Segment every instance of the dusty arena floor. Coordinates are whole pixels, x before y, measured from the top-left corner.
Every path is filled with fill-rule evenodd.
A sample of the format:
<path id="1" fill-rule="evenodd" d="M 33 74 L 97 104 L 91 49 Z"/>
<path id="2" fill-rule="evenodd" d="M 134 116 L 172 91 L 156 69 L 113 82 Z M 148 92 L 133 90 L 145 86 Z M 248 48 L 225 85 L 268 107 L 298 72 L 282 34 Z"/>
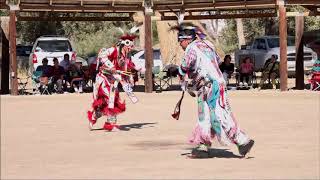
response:
<path id="1" fill-rule="evenodd" d="M 100 119 L 96 126 L 94 131 L 89 131 L 86 116 L 86 112 L 91 101 L 91 94 L 69 94 L 45 96 L 23 96 L 17 97 L 1 96 L 1 179 L 121 179 L 195 179 L 206 178 L 241 179 L 245 178 L 258 179 L 320 179 L 320 173 L 320 143 L 320 92 L 300 91 L 283 92 L 267 90 L 261 91 L 229 91 L 232 108 L 243 130 L 257 142 L 247 158 L 243 159 L 239 158 L 237 148 L 233 145 L 227 147 L 213 146 L 211 150 L 212 158 L 206 159 L 187 159 L 191 146 L 186 143 L 196 122 L 196 101 L 187 94 L 182 105 L 182 113 L 179 121 L 173 120 L 170 116 L 177 101 L 180 97 L 181 92 L 175 91 L 148 94 L 142 93 L 136 93 L 141 102 L 134 105 L 127 101 L 127 111 L 119 117 L 119 123 L 125 130 L 118 132 L 106 132 L 101 129 L 104 119 Z M 126 98 L 122 92 L 121 96 Z"/>

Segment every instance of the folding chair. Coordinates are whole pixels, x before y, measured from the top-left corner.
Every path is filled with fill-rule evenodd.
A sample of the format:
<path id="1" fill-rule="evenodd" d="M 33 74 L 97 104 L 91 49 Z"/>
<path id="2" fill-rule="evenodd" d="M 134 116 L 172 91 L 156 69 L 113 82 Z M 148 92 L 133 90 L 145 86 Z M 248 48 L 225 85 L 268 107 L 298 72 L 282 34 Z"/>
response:
<path id="1" fill-rule="evenodd" d="M 46 93 L 47 95 L 51 95 L 52 94 L 49 88 L 53 85 L 53 88 L 54 90 L 53 79 L 54 78 L 50 77 L 48 78 L 48 82 L 49 83 L 45 84 L 40 80 L 40 85 L 41 83 L 40 89 L 41 95 L 45 94 Z"/>
<path id="2" fill-rule="evenodd" d="M 49 90 L 49 85 L 52 84 L 52 77 L 48 78 L 48 84 L 44 84 L 41 80 L 42 71 L 34 71 L 32 74 L 31 78 L 32 80 L 33 88 L 33 92 L 34 96 L 36 94 L 40 94 L 42 95 L 46 93 L 50 95 L 52 93 Z"/>
<path id="3" fill-rule="evenodd" d="M 83 78 L 81 77 L 77 78 L 73 78 L 70 83 L 72 89 L 76 92 L 82 93 L 83 91 L 83 87 L 85 82 Z M 77 85 L 78 83 L 78 87 Z"/>
<path id="4" fill-rule="evenodd" d="M 253 73 L 249 80 L 249 81 L 251 84 L 251 88 L 253 88 L 257 86 L 257 76 L 255 71 L 253 71 Z"/>
<path id="5" fill-rule="evenodd" d="M 276 88 L 280 88 L 280 77 L 278 73 L 275 79 L 276 87 Z M 268 86 L 272 87 L 272 82 L 270 76 L 268 79 Z"/>
<path id="6" fill-rule="evenodd" d="M 310 90 L 312 91 L 316 91 L 320 90 L 320 72 L 315 72 L 317 73 L 313 73 L 311 79 L 309 80 L 310 86 Z"/>
<path id="7" fill-rule="evenodd" d="M 30 77 L 31 76 L 28 76 L 24 78 L 17 78 L 18 80 L 18 93 L 19 95 L 23 95 L 27 94 L 27 87 L 26 89 L 28 82 L 28 81 Z"/>
<path id="8" fill-rule="evenodd" d="M 84 81 L 83 85 L 85 90 L 87 89 L 91 91 L 92 89 L 93 91 L 93 86 L 94 82 L 93 81 L 94 77 L 92 76 L 94 76 L 93 71 L 89 68 L 91 67 L 83 67 L 84 76 L 83 77 L 83 83 Z"/>
<path id="9" fill-rule="evenodd" d="M 40 91 L 41 84 L 40 83 L 40 78 L 42 74 L 42 71 L 34 71 L 31 76 L 32 83 L 33 87 L 33 95 L 37 94 L 41 94 Z"/>
<path id="10" fill-rule="evenodd" d="M 152 68 L 153 84 L 154 89 L 159 92 L 160 92 L 162 91 L 161 86 L 161 81 L 158 81 L 160 76 L 160 70 L 161 72 L 160 67 L 161 66 L 156 66 Z M 155 87 L 158 86 L 158 89 Z"/>
<path id="11" fill-rule="evenodd" d="M 257 84 L 257 79 L 256 74 L 254 71 L 253 74 L 249 77 L 249 81 L 248 86 L 241 86 L 240 83 L 240 72 L 239 74 L 238 70 L 236 70 L 235 79 L 236 77 L 236 88 L 239 89 L 253 89 Z"/>
<path id="12" fill-rule="evenodd" d="M 172 79 L 170 70 L 169 69 L 167 70 L 160 71 L 159 75 L 159 79 L 161 86 L 161 87 L 163 90 L 165 86 L 166 89 L 169 89 L 172 85 Z"/>
<path id="13" fill-rule="evenodd" d="M 156 92 L 162 92 L 163 88 L 166 87 L 166 89 L 170 88 L 171 85 L 170 84 L 171 77 L 167 75 L 168 73 L 168 71 L 161 71 L 160 66 L 156 66 L 152 68 L 153 76 L 153 80 L 154 88 L 156 88 Z"/>
<path id="14" fill-rule="evenodd" d="M 272 89 L 274 88 L 272 82 L 272 80 L 269 75 L 268 79 L 267 77 L 263 83 L 262 87 L 259 88 L 263 89 Z M 276 89 L 280 87 L 280 78 L 278 73 L 277 76 L 275 78 L 275 85 L 276 87 L 275 86 Z M 260 79 L 260 84 L 262 79 L 263 74 L 261 74 Z"/>

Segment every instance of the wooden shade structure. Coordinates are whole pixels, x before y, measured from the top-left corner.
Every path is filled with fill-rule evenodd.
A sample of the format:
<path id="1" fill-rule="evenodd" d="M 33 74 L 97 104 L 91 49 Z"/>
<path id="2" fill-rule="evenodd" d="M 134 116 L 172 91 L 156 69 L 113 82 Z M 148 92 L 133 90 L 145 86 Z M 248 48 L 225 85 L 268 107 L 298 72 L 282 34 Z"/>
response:
<path id="1" fill-rule="evenodd" d="M 183 8 L 185 12 L 185 20 L 210 19 L 243 18 L 249 18 L 264 17 L 277 16 L 277 12 L 280 0 L 16 0 L 20 12 L 41 12 L 45 11 L 52 12 L 74 13 L 78 14 L 85 13 L 95 13 L 94 18 L 77 18 L 83 16 L 73 16 L 74 18 L 66 16 L 64 17 L 53 17 L 52 20 L 60 20 L 65 21 L 70 20 L 74 21 L 89 20 L 108 20 L 112 21 L 117 20 L 133 20 L 126 17 L 131 17 L 135 12 L 144 11 L 146 6 L 148 6 L 154 11 L 160 12 L 162 20 L 177 20 L 176 16 L 172 16 L 172 12 L 178 12 Z M 320 4 L 319 0 L 286 0 L 283 4 L 284 6 L 297 5 L 301 5 L 307 9 L 310 13 L 310 15 L 320 15 Z M 26 16 L 18 15 L 18 20 L 44 20 L 44 17 L 38 17 L 36 13 L 30 16 L 32 17 Z M 108 14 L 112 14 L 114 13 L 123 13 L 129 15 L 121 18 L 107 16 Z M 10 9 L 6 2 L 11 0 L 0 0 L 1 9 Z M 202 12 L 214 11 L 213 15 L 207 15 Z"/>
<path id="2" fill-rule="evenodd" d="M 151 43 L 151 20 L 150 15 L 157 11 L 161 15 L 160 20 L 177 20 L 176 14 L 180 12 L 184 12 L 185 20 L 216 19 L 241 18 L 274 17 L 280 15 L 280 39 L 281 43 L 280 62 L 280 74 L 281 78 L 280 87 L 282 91 L 287 90 L 287 71 L 286 66 L 287 62 L 286 55 L 286 15 L 286 7 L 292 5 L 300 5 L 306 8 L 308 15 L 320 16 L 320 1 L 318 0 L 234 0 L 6 0 L 0 0 L 0 9 L 10 10 L 10 21 L 15 21 L 17 15 L 17 21 L 132 21 L 134 12 L 145 12 L 145 32 L 146 30 L 145 42 Z M 152 44 L 146 46 L 146 73 L 145 92 L 152 92 Z M 15 45 L 15 23 L 10 23 L 10 33 L 13 33 L 10 39 L 10 44 Z M 8 1 L 14 1 L 19 10 L 12 10 L 8 5 Z M 16 60 L 15 55 L 11 55 L 10 60 L 14 65 Z M 10 52 L 15 52 L 15 46 L 10 46 Z M 17 95 L 17 90 L 12 90 L 11 94 Z M 113 15 L 121 12 L 121 17 Z M 16 74 L 16 69 L 11 70 Z M 57 11 L 59 14 L 53 16 Z M 208 15 L 208 11 L 213 12 Z M 39 13 L 41 12 L 51 12 L 49 13 Z M 13 88 L 18 88 L 14 84 Z M 15 80 L 13 83 L 17 83 Z"/>

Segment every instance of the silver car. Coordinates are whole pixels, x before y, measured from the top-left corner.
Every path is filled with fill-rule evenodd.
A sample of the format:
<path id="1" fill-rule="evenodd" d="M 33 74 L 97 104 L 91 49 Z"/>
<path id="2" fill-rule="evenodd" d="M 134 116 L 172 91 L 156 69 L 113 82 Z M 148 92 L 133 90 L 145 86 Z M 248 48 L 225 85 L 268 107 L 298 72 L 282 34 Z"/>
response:
<path id="1" fill-rule="evenodd" d="M 248 56 L 253 59 L 254 65 L 256 71 L 260 71 L 263 67 L 266 61 L 274 54 L 280 57 L 280 40 L 278 36 L 264 36 L 255 39 L 251 46 L 246 46 L 246 48 L 235 52 L 235 64 L 238 68 L 243 59 Z M 288 37 L 287 44 L 288 44 L 287 49 L 287 61 L 288 75 L 291 76 L 295 75 L 295 58 L 296 54 L 295 41 L 294 37 Z M 309 48 L 304 46 L 304 69 L 305 73 L 309 73 L 311 70 L 314 62 L 317 58 L 316 53 Z M 277 61 L 280 61 L 279 57 Z"/>

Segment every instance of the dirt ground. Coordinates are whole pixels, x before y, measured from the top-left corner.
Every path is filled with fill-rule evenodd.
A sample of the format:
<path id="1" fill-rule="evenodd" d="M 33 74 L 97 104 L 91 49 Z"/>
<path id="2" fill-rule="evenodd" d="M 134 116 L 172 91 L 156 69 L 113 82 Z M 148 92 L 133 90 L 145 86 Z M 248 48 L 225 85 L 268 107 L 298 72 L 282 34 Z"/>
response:
<path id="1" fill-rule="evenodd" d="M 118 132 L 107 132 L 99 129 L 103 126 L 104 117 L 96 125 L 94 131 L 89 131 L 86 114 L 91 98 L 91 94 L 73 94 L 13 97 L 9 96 L 1 96 L 1 179 L 96 179 L 100 178 L 109 179 L 195 179 L 206 178 L 241 179 L 245 178 L 262 179 L 320 179 L 320 92 L 300 91 L 293 91 L 283 92 L 268 90 L 261 91 L 252 90 L 248 91 L 230 91 L 229 94 L 233 111 L 242 129 L 257 142 L 246 159 L 239 158 L 237 148 L 233 145 L 225 147 L 216 145 L 210 150 L 212 159 L 189 159 L 187 156 L 192 146 L 186 143 L 196 122 L 196 100 L 188 95 L 184 99 L 182 106 L 182 113 L 179 121 L 173 120 L 170 116 L 181 92 L 175 91 L 148 94 L 142 93 L 136 93 L 140 100 L 137 105 L 127 101 L 127 111 L 119 117 L 119 123 L 125 130 Z M 127 98 L 122 92 L 121 97 Z"/>

